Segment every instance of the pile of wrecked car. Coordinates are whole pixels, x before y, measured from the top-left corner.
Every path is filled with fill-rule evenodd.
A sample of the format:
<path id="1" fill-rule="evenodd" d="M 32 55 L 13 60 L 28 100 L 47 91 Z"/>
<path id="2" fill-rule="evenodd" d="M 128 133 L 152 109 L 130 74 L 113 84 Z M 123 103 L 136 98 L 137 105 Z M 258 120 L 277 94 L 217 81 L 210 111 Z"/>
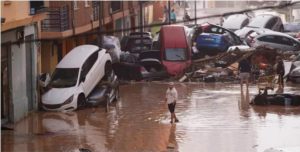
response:
<path id="1" fill-rule="evenodd" d="M 283 56 L 286 74 L 285 78 L 295 83 L 300 83 L 300 30 L 297 23 L 283 24 L 279 16 L 266 14 L 261 14 L 252 18 L 248 15 L 242 14 L 238 14 L 227 17 L 222 26 L 208 23 L 204 23 L 199 25 L 186 26 L 182 25 L 163 25 L 154 37 L 150 32 L 131 32 L 129 36 L 125 36 L 119 41 L 118 37 L 110 36 L 103 36 L 103 48 L 93 45 L 85 45 L 79 46 L 70 51 L 59 63 L 51 77 L 48 75 L 42 75 L 41 80 L 41 84 L 44 88 L 42 99 L 42 107 L 47 110 L 74 110 L 87 105 L 95 106 L 103 102 L 108 105 L 114 100 L 118 99 L 119 92 L 118 88 L 119 84 L 119 80 L 133 80 L 137 81 L 146 80 L 148 81 L 169 79 L 181 81 L 202 81 L 206 82 L 227 81 L 238 81 L 238 62 L 245 58 L 250 58 L 252 65 L 251 79 L 255 82 L 259 76 L 264 74 L 272 70 L 276 56 Z"/>

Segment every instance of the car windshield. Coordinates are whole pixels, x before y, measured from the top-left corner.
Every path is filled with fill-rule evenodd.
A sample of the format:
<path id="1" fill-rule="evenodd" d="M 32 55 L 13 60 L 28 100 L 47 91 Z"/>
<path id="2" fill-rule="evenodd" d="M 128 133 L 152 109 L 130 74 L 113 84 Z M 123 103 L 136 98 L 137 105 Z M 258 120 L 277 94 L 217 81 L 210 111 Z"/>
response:
<path id="1" fill-rule="evenodd" d="M 166 48 L 166 60 L 171 61 L 182 61 L 186 60 L 187 56 L 186 55 L 186 50 L 183 48 Z"/>
<path id="2" fill-rule="evenodd" d="M 50 83 L 50 86 L 54 88 L 63 88 L 72 87 L 76 85 L 79 71 L 79 68 L 56 68 L 53 74 L 52 79 Z"/>
<path id="3" fill-rule="evenodd" d="M 251 21 L 247 27 L 253 27 L 264 28 L 264 27 L 269 19 L 270 19 L 270 17 L 262 16 L 258 16 L 256 17 Z"/>
<path id="4" fill-rule="evenodd" d="M 147 44 L 151 43 L 151 40 L 149 39 L 135 39 L 135 41 L 134 39 L 132 43 L 137 44 L 138 44 L 142 43 Z"/>

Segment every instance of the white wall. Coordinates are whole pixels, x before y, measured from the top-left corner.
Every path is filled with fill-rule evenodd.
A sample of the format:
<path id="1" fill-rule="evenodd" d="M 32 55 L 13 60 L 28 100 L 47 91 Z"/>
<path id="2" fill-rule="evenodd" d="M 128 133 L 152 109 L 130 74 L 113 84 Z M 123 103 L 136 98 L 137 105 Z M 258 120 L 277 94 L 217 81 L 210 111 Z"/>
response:
<path id="1" fill-rule="evenodd" d="M 13 105 L 13 121 L 15 122 L 19 120 L 27 114 L 28 110 L 28 102 L 27 95 L 26 72 L 26 54 L 25 43 L 21 43 L 20 45 L 12 45 L 11 48 L 11 83 L 10 81 L 11 87 L 11 98 Z M 1 38 L 1 43 L 10 42 L 8 41 L 15 42 L 16 40 L 16 30 L 12 30 L 7 32 L 3 32 Z M 24 38 L 28 35 L 35 34 L 34 26 L 32 25 L 31 25 L 24 28 Z M 36 49 L 34 49 L 33 56 L 32 58 L 34 59 L 33 63 L 35 63 L 33 66 L 33 70 L 36 71 L 36 54 Z M 35 105 L 38 103 L 34 102 L 34 107 L 36 107 Z M 35 71 L 33 75 L 37 75 Z M 34 86 L 36 86 L 35 81 L 33 85 Z M 36 99 L 36 91 L 34 94 Z M 37 89 L 34 87 L 34 91 L 35 90 Z"/>

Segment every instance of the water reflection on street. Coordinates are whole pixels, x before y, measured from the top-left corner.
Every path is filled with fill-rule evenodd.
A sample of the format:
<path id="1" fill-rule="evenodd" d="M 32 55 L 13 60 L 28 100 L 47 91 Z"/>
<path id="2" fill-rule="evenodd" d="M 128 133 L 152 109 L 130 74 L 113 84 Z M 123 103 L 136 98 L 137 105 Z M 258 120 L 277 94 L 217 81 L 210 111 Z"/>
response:
<path id="1" fill-rule="evenodd" d="M 81 147 L 95 152 L 104 151 L 126 151 L 130 152 L 137 151 L 170 152 L 168 151 L 197 152 L 201 151 L 208 152 L 224 151 L 227 152 L 261 152 L 269 148 L 300 148 L 300 107 L 268 106 L 247 106 L 241 99 L 240 85 L 234 84 L 228 84 L 218 83 L 214 84 L 194 83 L 184 83 L 175 85 L 179 93 L 179 100 L 177 103 L 176 113 L 181 122 L 174 124 L 169 124 L 169 118 L 170 116 L 167 110 L 167 106 L 163 103 L 167 83 L 138 83 L 121 86 L 121 100 L 112 106 L 107 114 L 104 107 L 89 108 L 72 112 L 65 113 L 57 112 L 37 112 L 30 115 L 16 124 L 13 131 L 2 131 L 1 135 L 2 139 L 1 146 L 3 151 L 78 151 Z M 285 92 L 300 94 L 300 86 L 286 86 Z M 250 97 L 257 93 L 256 86 L 250 86 Z"/>

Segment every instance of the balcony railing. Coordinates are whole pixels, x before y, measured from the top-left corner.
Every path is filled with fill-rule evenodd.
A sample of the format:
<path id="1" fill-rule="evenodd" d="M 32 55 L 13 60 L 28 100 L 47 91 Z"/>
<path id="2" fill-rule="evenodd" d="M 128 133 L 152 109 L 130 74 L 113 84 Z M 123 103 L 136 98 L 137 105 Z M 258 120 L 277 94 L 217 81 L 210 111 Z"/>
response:
<path id="1" fill-rule="evenodd" d="M 64 6 L 60 7 L 52 8 L 47 8 L 46 12 L 48 13 L 47 16 L 48 17 L 41 22 L 42 30 L 44 32 L 61 32 L 70 29 L 69 18 L 69 10 L 68 6 Z"/>
<path id="2" fill-rule="evenodd" d="M 93 21 L 99 20 L 99 15 L 100 7 L 99 9 L 100 2 L 98 1 L 93 1 L 92 5 L 93 7 Z"/>

